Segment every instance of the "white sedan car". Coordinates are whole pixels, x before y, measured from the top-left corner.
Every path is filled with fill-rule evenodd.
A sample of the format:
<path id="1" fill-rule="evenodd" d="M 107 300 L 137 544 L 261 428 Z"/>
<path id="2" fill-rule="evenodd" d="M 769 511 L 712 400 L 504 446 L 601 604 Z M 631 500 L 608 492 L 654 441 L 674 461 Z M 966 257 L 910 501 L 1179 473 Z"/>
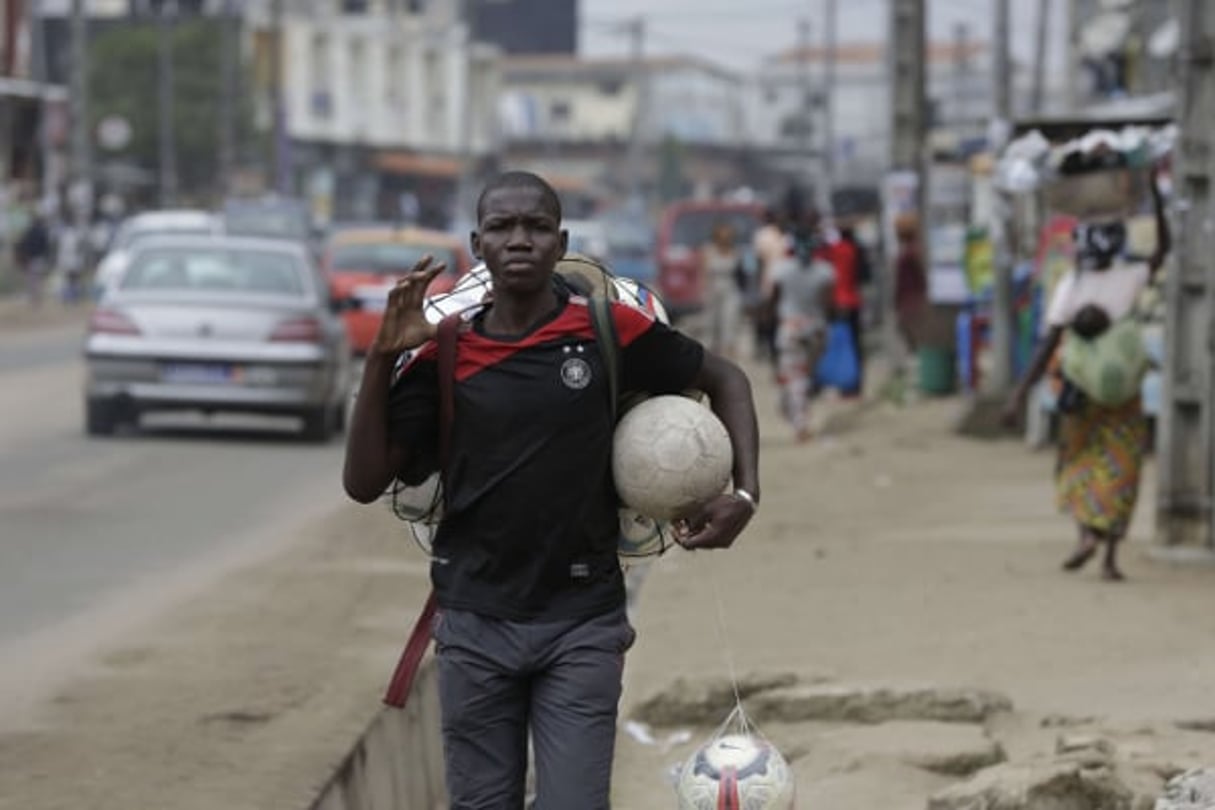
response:
<path id="1" fill-rule="evenodd" d="M 131 252 L 138 243 L 152 236 L 202 236 L 222 233 L 222 221 L 218 216 L 205 210 L 181 209 L 144 212 L 133 216 L 124 221 L 115 235 L 108 252 L 98 265 L 94 280 L 95 290 L 98 295 L 104 294 L 105 290 L 115 284 L 127 266 Z"/>
<path id="2" fill-rule="evenodd" d="M 232 237 L 160 237 L 137 245 L 120 280 L 102 296 L 92 316 L 86 343 L 85 429 L 89 435 L 104 435 L 150 411 L 185 410 L 299 416 L 305 437 L 324 442 L 343 427 L 351 380 L 351 356 L 344 326 L 334 309 L 324 279 L 304 247 L 286 242 Z"/>

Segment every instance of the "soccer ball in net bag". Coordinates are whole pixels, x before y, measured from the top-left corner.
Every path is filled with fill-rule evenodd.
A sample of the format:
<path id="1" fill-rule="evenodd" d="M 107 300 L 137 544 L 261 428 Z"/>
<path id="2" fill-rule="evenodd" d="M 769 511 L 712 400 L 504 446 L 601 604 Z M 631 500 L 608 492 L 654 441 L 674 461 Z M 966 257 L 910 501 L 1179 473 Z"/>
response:
<path id="1" fill-rule="evenodd" d="M 708 407 L 688 397 L 669 395 L 650 398 L 633 407 L 620 419 L 615 432 L 612 463 L 617 491 L 625 504 L 643 515 L 662 521 L 687 517 L 696 509 L 723 492 L 731 476 L 733 461 L 729 436 L 724 426 Z"/>
<path id="2" fill-rule="evenodd" d="M 795 782 L 787 763 L 778 751 L 766 741 L 749 735 L 735 734 L 717 738 L 698 749 L 681 768 L 677 789 L 680 810 L 718 810 L 722 808 L 736 808 L 740 810 L 792 810 L 795 797 Z"/>

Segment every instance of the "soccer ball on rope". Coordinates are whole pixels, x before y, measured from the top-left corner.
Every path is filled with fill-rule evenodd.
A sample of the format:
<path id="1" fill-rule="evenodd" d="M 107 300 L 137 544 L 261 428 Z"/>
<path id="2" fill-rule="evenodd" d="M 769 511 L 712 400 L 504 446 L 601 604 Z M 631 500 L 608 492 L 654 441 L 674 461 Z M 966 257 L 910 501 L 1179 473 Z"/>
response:
<path id="1" fill-rule="evenodd" d="M 748 734 L 731 734 L 718 737 L 698 749 L 683 765 L 676 788 L 680 810 L 719 810 L 726 807 L 735 810 L 792 810 L 795 798 L 795 781 L 786 761 L 773 746 L 761 738 Z"/>

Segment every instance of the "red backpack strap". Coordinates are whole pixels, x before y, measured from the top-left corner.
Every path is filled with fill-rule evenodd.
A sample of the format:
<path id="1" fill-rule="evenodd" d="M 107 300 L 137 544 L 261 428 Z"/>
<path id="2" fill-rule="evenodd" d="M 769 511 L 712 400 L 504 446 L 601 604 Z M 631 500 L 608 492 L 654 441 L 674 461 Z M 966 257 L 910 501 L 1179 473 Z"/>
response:
<path id="1" fill-rule="evenodd" d="M 458 314 L 446 317 L 440 322 L 436 336 L 439 398 L 439 461 L 441 478 L 445 478 L 448 469 L 452 428 L 454 417 L 454 400 L 455 372 L 458 335 L 462 319 Z M 397 708 L 404 707 L 414 682 L 419 667 L 431 640 L 432 625 L 437 609 L 437 601 L 432 589 L 411 631 L 383 699 L 384 704 Z"/>
<path id="2" fill-rule="evenodd" d="M 435 593 L 431 590 L 421 612 L 412 629 L 404 649 L 399 659 L 389 685 L 383 698 L 383 703 L 395 708 L 403 708 L 410 692 L 419 667 L 431 640 L 432 623 L 437 609 Z"/>

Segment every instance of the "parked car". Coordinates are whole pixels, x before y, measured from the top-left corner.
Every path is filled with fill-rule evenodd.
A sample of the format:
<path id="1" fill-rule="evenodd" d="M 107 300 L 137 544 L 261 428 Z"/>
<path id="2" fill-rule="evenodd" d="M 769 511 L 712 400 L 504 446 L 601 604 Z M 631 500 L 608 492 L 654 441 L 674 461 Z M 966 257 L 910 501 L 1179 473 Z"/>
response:
<path id="1" fill-rule="evenodd" d="M 568 233 L 568 250 L 605 262 L 608 260 L 609 245 L 607 230 L 603 223 L 595 220 L 581 220 L 575 219 L 563 221 L 562 226 Z"/>
<path id="2" fill-rule="evenodd" d="M 224 236 L 207 238 L 181 236 L 150 239 L 137 245 L 119 282 L 105 293 L 92 314 L 85 345 L 86 366 L 85 429 L 89 435 L 104 435 L 150 411 L 185 410 L 281 414 L 301 417 L 305 437 L 322 442 L 343 427 L 351 379 L 349 346 L 342 323 L 333 310 L 323 276 L 302 246 L 281 242 Z"/>
<path id="3" fill-rule="evenodd" d="M 133 248 L 150 237 L 170 235 L 199 236 L 219 234 L 222 230 L 222 220 L 210 211 L 183 209 L 150 211 L 137 214 L 125 220 L 115 233 L 109 249 L 98 265 L 94 278 L 95 293 L 100 295 L 120 278 L 126 266 Z"/>
<path id="4" fill-rule="evenodd" d="M 656 250 L 658 266 L 657 288 L 673 319 L 700 310 L 704 305 L 703 275 L 701 265 L 701 249 L 709 242 L 714 226 L 721 221 L 733 226 L 736 242 L 744 256 L 750 257 L 753 235 L 762 223 L 763 206 L 751 203 L 712 201 L 680 201 L 667 206 L 661 214 Z"/>
<path id="5" fill-rule="evenodd" d="M 472 263 L 470 253 L 460 238 L 447 233 L 410 227 L 401 228 L 386 225 L 352 230 L 339 229 L 332 236 L 325 254 L 324 262 L 332 297 L 341 307 L 351 347 L 356 354 L 365 354 L 379 329 L 389 292 L 399 279 L 427 254 L 432 255 L 436 261 L 447 263 L 447 271 L 432 281 L 427 293 L 432 295 L 449 291 L 460 276 L 467 272 Z"/>
<path id="6" fill-rule="evenodd" d="M 655 257 L 656 236 L 653 226 L 644 219 L 609 218 L 605 222 L 607 245 L 607 261 L 614 274 L 629 278 L 646 285 L 656 284 L 657 268 Z"/>
<path id="7" fill-rule="evenodd" d="M 268 196 L 249 198 L 230 198 L 223 203 L 222 215 L 225 232 L 231 235 L 309 243 L 313 240 L 314 232 L 307 207 L 302 201 L 287 197 Z"/>

